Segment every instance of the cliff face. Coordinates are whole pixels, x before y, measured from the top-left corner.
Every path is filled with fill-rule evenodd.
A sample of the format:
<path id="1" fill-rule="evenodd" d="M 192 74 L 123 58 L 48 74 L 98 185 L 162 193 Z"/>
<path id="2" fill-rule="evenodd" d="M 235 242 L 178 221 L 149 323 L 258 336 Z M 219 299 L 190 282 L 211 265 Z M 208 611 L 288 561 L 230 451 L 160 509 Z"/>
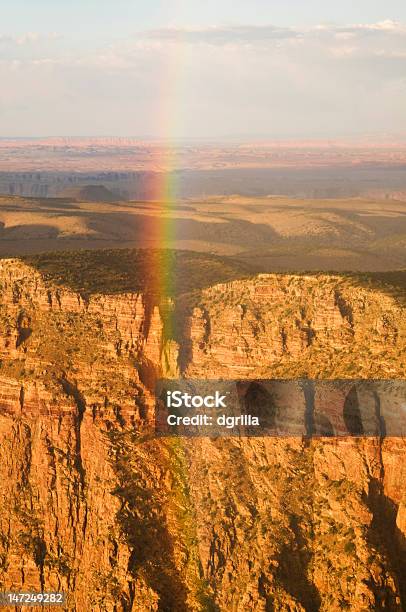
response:
<path id="1" fill-rule="evenodd" d="M 0 262 L 1 303 L 0 308 L 0 589 L 63 589 L 69 593 L 68 610 L 221 610 L 401 610 L 405 604 L 406 468 L 403 439 L 192 439 L 156 439 L 150 434 L 154 416 L 153 385 L 158 374 L 215 378 L 252 377 L 403 377 L 405 370 L 405 321 L 403 309 L 391 295 L 335 277 L 263 276 L 212 287 L 160 308 L 143 294 L 93 295 L 86 299 L 68 289 L 47 284 L 39 273 L 16 259 Z M 172 336 L 165 328 L 169 307 L 178 324 Z"/>
<path id="2" fill-rule="evenodd" d="M 391 296 L 367 287 L 356 287 L 343 278 L 325 276 L 259 275 L 256 279 L 217 285 L 202 292 L 196 304 L 185 298 L 179 308 L 183 315 L 184 325 L 182 341 L 185 355 L 185 367 L 188 375 L 209 375 L 214 370 L 224 377 L 264 376 L 268 377 L 306 375 L 313 377 L 340 377 L 388 378 L 395 377 L 406 370 L 405 342 L 406 338 L 402 309 Z"/>

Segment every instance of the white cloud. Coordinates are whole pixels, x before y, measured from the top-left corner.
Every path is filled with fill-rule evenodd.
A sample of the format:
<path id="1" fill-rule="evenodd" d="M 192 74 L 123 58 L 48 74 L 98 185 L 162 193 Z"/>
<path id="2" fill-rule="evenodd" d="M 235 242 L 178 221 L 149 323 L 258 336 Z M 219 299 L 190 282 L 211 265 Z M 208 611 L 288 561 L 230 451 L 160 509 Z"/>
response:
<path id="1" fill-rule="evenodd" d="M 0 118 L 0 132 L 7 133 L 12 122 L 26 133 L 62 133 L 84 133 L 149 134 L 158 136 L 219 135 L 238 133 L 321 137 L 363 131 L 406 131 L 406 26 L 390 20 L 373 24 L 352 24 L 345 26 L 323 24 L 305 28 L 281 28 L 273 25 L 255 26 L 168 29 L 139 33 L 133 38 L 94 48 L 77 48 L 64 39 L 62 45 L 49 37 L 46 44 L 34 34 L 13 39 L 0 64 L 0 80 L 7 83 L 7 95 Z M 19 109 L 18 100 L 30 100 L 30 104 Z"/>
<path id="2" fill-rule="evenodd" d="M 399 22 L 388 19 L 377 23 L 369 24 L 360 24 L 353 26 L 355 29 L 375 31 L 391 32 L 402 33 L 406 33 L 406 26 Z"/>
<path id="3" fill-rule="evenodd" d="M 222 45 L 227 43 L 246 42 L 263 42 L 275 40 L 287 40 L 300 38 L 315 39 L 320 35 L 332 36 L 338 39 L 346 39 L 358 36 L 365 32 L 372 33 L 381 33 L 406 35 L 406 25 L 395 21 L 386 20 L 381 22 L 368 24 L 352 24 L 345 26 L 326 24 L 318 24 L 310 27 L 302 28 L 297 27 L 283 28 L 272 25 L 250 26 L 229 26 L 225 27 L 215 26 L 207 28 L 167 28 L 149 31 L 146 35 L 152 39 L 162 41 L 170 41 L 182 43 L 201 43 Z"/>
<path id="4" fill-rule="evenodd" d="M 213 26 L 209 28 L 192 28 L 188 29 L 176 28 L 170 28 L 154 30 L 147 34 L 149 38 L 162 41 L 172 41 L 182 43 L 203 43 L 219 45 L 232 42 L 248 42 L 291 39 L 301 36 L 301 32 L 291 28 L 282 28 L 271 25 L 265 25 L 263 26 L 245 26 L 223 27 Z"/>
<path id="5" fill-rule="evenodd" d="M 9 35 L 0 34 L 0 45 L 16 45 L 20 46 L 25 45 L 30 45 L 47 41 L 52 41 L 61 38 L 57 33 L 50 33 L 46 35 L 40 34 L 36 32 L 26 32 L 26 33 L 11 36 Z"/>

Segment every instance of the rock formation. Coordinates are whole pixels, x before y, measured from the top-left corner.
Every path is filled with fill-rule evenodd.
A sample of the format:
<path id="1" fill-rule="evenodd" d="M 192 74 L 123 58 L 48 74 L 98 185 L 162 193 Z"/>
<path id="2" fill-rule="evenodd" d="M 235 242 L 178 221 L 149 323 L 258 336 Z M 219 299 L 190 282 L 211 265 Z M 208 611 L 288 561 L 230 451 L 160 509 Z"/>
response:
<path id="1" fill-rule="evenodd" d="M 354 283 L 347 278 L 328 276 L 261 275 L 250 280 L 217 285 L 179 298 L 173 306 L 174 332 L 166 333 L 164 307 L 142 293 L 84 295 L 49 282 L 33 268 L 17 259 L 0 261 L 0 589 L 63 590 L 68 593 L 67 611 L 277 611 L 402 610 L 406 604 L 406 469 L 404 440 L 392 438 L 328 439 L 275 438 L 159 439 L 153 435 L 155 379 L 161 375 L 207 378 L 295 378 L 402 378 L 405 371 L 405 321 L 403 305 L 390 292 Z"/>

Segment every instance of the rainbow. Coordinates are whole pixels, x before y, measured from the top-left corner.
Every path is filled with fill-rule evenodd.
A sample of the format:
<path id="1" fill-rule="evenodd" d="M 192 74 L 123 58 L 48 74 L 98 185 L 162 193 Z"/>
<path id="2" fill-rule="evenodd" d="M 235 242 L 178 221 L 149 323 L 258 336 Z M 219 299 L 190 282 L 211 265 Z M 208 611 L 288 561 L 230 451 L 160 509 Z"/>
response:
<path id="1" fill-rule="evenodd" d="M 184 156 L 184 150 L 179 145 L 179 136 L 183 131 L 182 121 L 185 113 L 184 102 L 187 98 L 185 89 L 190 86 L 185 71 L 189 57 L 184 45 L 183 35 L 180 30 L 176 40 L 166 42 L 159 73 L 162 77 L 159 81 L 159 90 L 153 111 L 158 133 L 163 136 L 152 146 L 155 172 L 148 187 L 148 198 L 153 208 L 151 215 L 147 217 L 145 229 L 145 244 L 150 246 L 150 251 L 145 258 L 146 266 L 144 277 L 146 281 L 146 290 L 154 296 L 153 303 L 159 306 L 165 322 L 165 331 L 168 337 L 173 337 L 174 325 L 173 309 L 170 298 L 177 294 L 177 257 L 173 250 L 176 242 L 178 230 L 175 211 L 178 206 L 182 177 L 178 170 L 185 160 L 179 158 Z M 171 6 L 171 14 L 181 14 L 187 5 L 186 0 L 174 0 Z"/>
<path id="2" fill-rule="evenodd" d="M 155 272 L 156 284 L 156 292 L 163 301 L 174 294 L 176 289 L 175 284 L 175 271 L 173 268 L 173 259 L 168 251 L 175 239 L 176 223 L 173 213 L 177 203 L 179 195 L 179 179 L 175 171 L 175 163 L 176 151 L 170 143 L 165 146 L 162 156 L 164 163 L 159 165 L 164 167 L 156 176 L 152 192 L 152 198 L 157 206 L 156 216 L 154 218 L 154 227 L 152 228 L 152 235 L 154 243 L 158 245 L 158 249 L 165 249 L 159 258 L 159 263 L 158 268 Z"/>
<path id="3" fill-rule="evenodd" d="M 181 151 L 176 142 L 179 132 L 180 122 L 183 113 L 182 104 L 183 99 L 182 90 L 186 83 L 183 73 L 186 59 L 185 51 L 182 45 L 182 35 L 179 31 L 179 39 L 171 43 L 163 61 L 162 72 L 165 76 L 162 80 L 160 86 L 160 92 L 156 114 L 160 133 L 164 135 L 163 140 L 157 144 L 157 158 L 155 162 L 156 172 L 149 190 L 149 196 L 156 206 L 155 214 L 151 219 L 151 227 L 147 228 L 148 232 L 148 242 L 154 245 L 156 257 L 152 257 L 154 270 L 150 270 L 150 276 L 154 283 L 153 292 L 158 296 L 161 303 L 167 302 L 169 297 L 173 296 L 176 292 L 176 258 L 167 250 L 173 247 L 176 236 L 176 221 L 174 211 L 178 202 L 180 191 L 180 176 L 178 172 Z M 176 0 L 174 12 L 179 13 L 182 9 L 185 0 Z"/>

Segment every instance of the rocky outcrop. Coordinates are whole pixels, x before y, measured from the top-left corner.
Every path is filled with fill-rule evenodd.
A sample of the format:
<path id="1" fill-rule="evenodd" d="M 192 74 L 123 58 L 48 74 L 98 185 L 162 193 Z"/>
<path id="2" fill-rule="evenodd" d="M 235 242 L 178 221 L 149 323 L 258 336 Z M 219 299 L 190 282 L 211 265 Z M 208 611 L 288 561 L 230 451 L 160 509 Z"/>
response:
<path id="1" fill-rule="evenodd" d="M 402 308 L 392 297 L 368 288 L 354 286 L 343 278 L 327 276 L 260 275 L 254 279 L 218 285 L 203 291 L 193 309 L 187 300 L 179 308 L 184 323 L 182 343 L 189 351 L 183 365 L 186 376 L 208 376 L 215 370 L 219 376 L 231 377 L 258 376 L 272 377 L 307 376 L 317 378 L 340 377 L 391 378 L 406 370 L 405 348 L 406 334 Z"/>
<path id="2" fill-rule="evenodd" d="M 391 296 L 366 286 L 355 286 L 349 279 L 325 276 L 263 275 L 250 280 L 218 285 L 179 299 L 176 304 L 156 304 L 143 294 L 84 295 L 49 283 L 37 272 L 17 259 L 0 262 L 1 303 L 0 308 L 0 589 L 62 589 L 68 593 L 67 609 L 81 611 L 213 610 L 238 612 L 268 610 L 401 610 L 405 603 L 405 447 L 402 439 L 303 439 L 299 438 L 157 439 L 154 435 L 154 384 L 157 376 L 216 377 L 363 377 L 400 378 L 405 372 L 405 322 L 403 307 Z M 168 332 L 168 315 L 177 320 Z"/>

